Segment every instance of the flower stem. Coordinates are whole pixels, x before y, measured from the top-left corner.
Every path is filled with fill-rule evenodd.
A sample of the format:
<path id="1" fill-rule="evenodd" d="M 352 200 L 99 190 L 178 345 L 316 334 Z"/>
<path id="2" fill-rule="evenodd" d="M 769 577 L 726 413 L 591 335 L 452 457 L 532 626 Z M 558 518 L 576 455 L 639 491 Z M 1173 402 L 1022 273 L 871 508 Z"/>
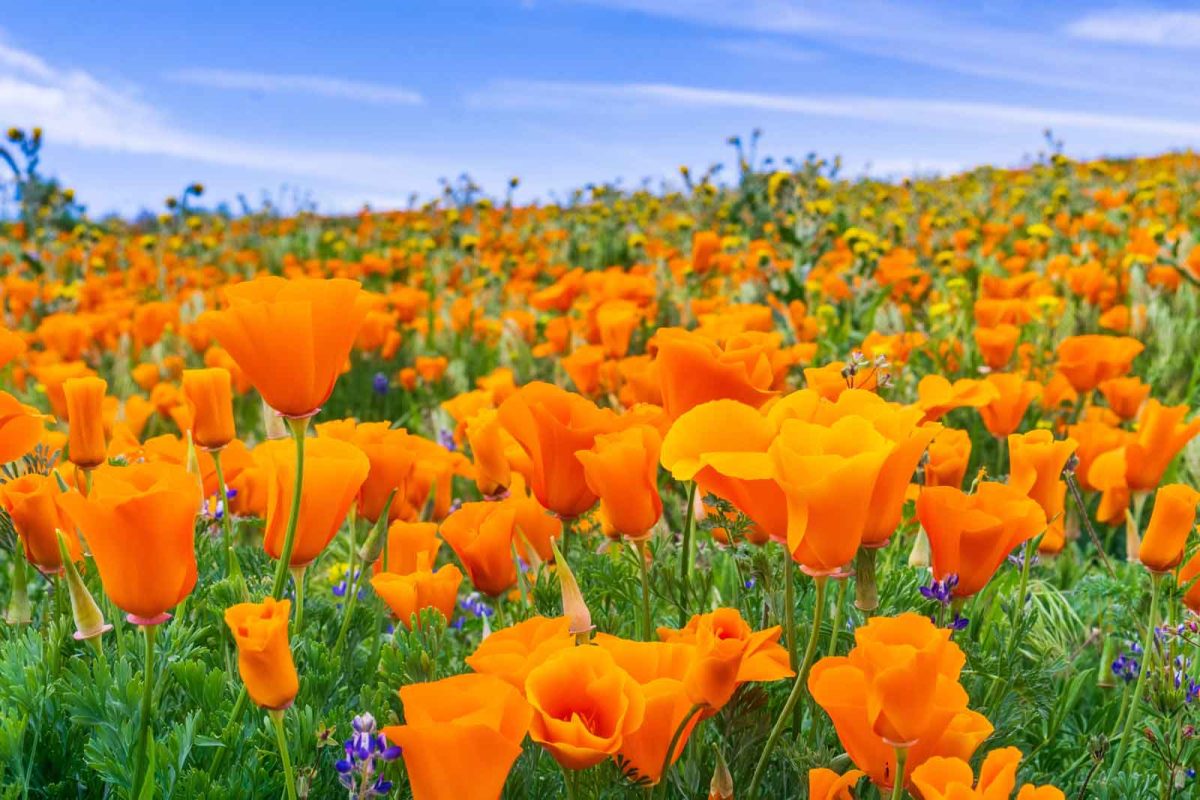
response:
<path id="1" fill-rule="evenodd" d="M 653 640 L 653 633 L 650 603 L 650 591 L 648 571 L 646 545 L 645 541 L 636 541 L 634 546 L 639 563 L 639 568 L 641 584 L 642 604 L 641 608 L 642 620 L 643 640 L 648 642 Z"/>
<path id="2" fill-rule="evenodd" d="M 892 792 L 891 796 L 892 800 L 900 800 L 904 795 L 905 769 L 908 750 L 904 747 L 896 747 L 895 750 L 897 768 Z"/>
<path id="3" fill-rule="evenodd" d="M 306 417 L 298 419 L 289 419 L 288 423 L 296 448 L 296 462 L 293 494 L 283 546 L 276 570 L 272 592 L 272 597 L 277 600 L 282 598 L 286 585 L 291 556 L 293 552 L 303 489 L 305 437 L 310 419 Z"/>
<path id="4" fill-rule="evenodd" d="M 838 592 L 835 602 L 834 615 L 832 621 L 830 637 L 825 655 L 832 657 L 836 654 L 844 612 L 845 600 L 848 588 L 848 578 L 841 578 L 838 582 Z"/>
<path id="5" fill-rule="evenodd" d="M 689 578 L 690 569 L 694 558 L 693 553 L 694 549 L 693 534 L 694 517 L 693 510 L 697 485 L 693 480 L 688 486 L 680 554 L 681 612 L 681 625 L 686 625 L 690 617 L 689 608 L 690 603 Z"/>
<path id="6" fill-rule="evenodd" d="M 673 756 L 685 731 L 692 720 L 702 709 L 702 705 L 693 705 L 675 730 L 665 754 L 662 767 L 659 776 L 659 785 L 662 789 L 664 795 L 668 793 L 666 778 L 673 760 Z"/>
<path id="7" fill-rule="evenodd" d="M 226 576 L 237 580 L 244 585 L 240 563 L 234 549 L 234 538 L 231 512 L 229 506 L 228 486 L 225 479 L 220 450 L 213 450 L 212 455 L 214 460 L 215 468 L 222 505 L 222 518 L 223 542 L 226 553 Z"/>
<path id="8" fill-rule="evenodd" d="M 802 665 L 797 675 L 791 691 L 768 737 L 754 771 L 747 796 L 748 800 L 755 800 L 771 754 L 788 723 L 789 718 L 804 689 L 815 655 L 824 613 L 826 576 L 814 576 L 816 593 L 812 625 Z"/>
<path id="9" fill-rule="evenodd" d="M 158 625 L 145 625 L 141 628 L 144 635 L 144 672 L 139 733 L 135 752 L 133 789 L 131 797 L 141 798 L 143 784 L 147 779 L 153 780 L 152 776 L 147 776 L 147 753 L 151 737 L 151 720 L 153 712 L 155 639 Z"/>
<path id="10" fill-rule="evenodd" d="M 273 725 L 284 771 L 284 779 L 289 800 L 297 800 L 296 785 L 287 745 L 285 729 L 283 723 L 285 710 L 270 710 L 269 715 Z"/>
<path id="11" fill-rule="evenodd" d="M 785 548 L 784 553 L 785 558 L 783 571 L 784 589 L 784 605 L 783 624 L 787 648 L 789 652 L 789 664 L 794 672 L 798 665 L 798 655 L 794 617 L 795 613 L 794 560 L 791 554 Z"/>
<path id="12" fill-rule="evenodd" d="M 295 589 L 295 597 L 296 603 L 294 632 L 298 635 L 302 629 L 304 606 L 304 597 L 306 566 L 298 566 L 290 569 Z"/>
<path id="13" fill-rule="evenodd" d="M 1159 576 L 1151 572 L 1151 603 L 1147 627 L 1143 640 L 1143 659 L 1125 720 L 1117 752 L 1109 772 L 1110 783 L 1118 773 L 1129 747 L 1132 737 L 1134 724 L 1138 717 L 1139 708 L 1145 691 L 1146 677 L 1150 670 L 1155 631 L 1158 623 L 1159 587 Z"/>

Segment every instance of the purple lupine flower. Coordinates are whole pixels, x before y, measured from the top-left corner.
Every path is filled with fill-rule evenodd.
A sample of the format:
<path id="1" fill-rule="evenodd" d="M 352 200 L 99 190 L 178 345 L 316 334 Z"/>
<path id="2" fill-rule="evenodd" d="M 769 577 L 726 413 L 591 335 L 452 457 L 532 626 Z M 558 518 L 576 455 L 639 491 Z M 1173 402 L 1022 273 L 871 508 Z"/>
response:
<path id="1" fill-rule="evenodd" d="M 349 792 L 350 798 L 368 798 L 386 795 L 394 785 L 380 774 L 383 764 L 393 761 L 401 755 L 401 748 L 388 743 L 384 735 L 377 732 L 376 722 L 371 714 L 366 713 L 354 717 L 352 724 L 354 732 L 343 744 L 345 758 L 339 759 L 334 765 L 339 781 Z"/>
<path id="2" fill-rule="evenodd" d="M 444 448 L 452 452 L 457 451 L 457 445 L 454 439 L 453 434 L 449 429 L 439 429 L 438 434 L 438 441 Z"/>
<path id="3" fill-rule="evenodd" d="M 382 372 L 378 372 L 374 375 L 372 387 L 375 393 L 379 395 L 386 395 L 389 389 L 389 380 L 386 374 Z"/>
<path id="4" fill-rule="evenodd" d="M 930 585 L 918 587 L 921 595 L 927 599 L 935 601 L 943 605 L 949 605 L 953 598 L 953 591 L 959 581 L 957 574 L 951 573 L 942 580 L 932 579 Z"/>

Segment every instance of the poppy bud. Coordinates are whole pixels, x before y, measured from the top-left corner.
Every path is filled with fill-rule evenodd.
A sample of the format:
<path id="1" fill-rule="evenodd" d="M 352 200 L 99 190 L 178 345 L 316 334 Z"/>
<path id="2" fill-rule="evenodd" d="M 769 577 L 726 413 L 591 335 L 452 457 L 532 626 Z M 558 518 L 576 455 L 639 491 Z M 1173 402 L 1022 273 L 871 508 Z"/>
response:
<path id="1" fill-rule="evenodd" d="M 238 668 L 249 695 L 259 707 L 278 710 L 286 708 L 292 704 L 299 688 L 298 678 L 288 639 L 288 623 L 291 606 L 290 600 L 277 601 L 269 597 L 261 603 L 243 603 L 228 608 L 225 613 L 225 620 L 234 636 L 238 652 Z"/>
<path id="2" fill-rule="evenodd" d="M 589 610 L 576 579 L 558 545 L 558 539 L 551 539 L 551 545 L 555 559 L 555 569 L 559 579 L 562 594 L 563 612 L 570 620 L 570 632 L 576 636 L 578 644 L 587 644 L 593 627 Z"/>
<path id="3" fill-rule="evenodd" d="M 91 640 L 112 629 L 112 625 L 105 622 L 102 612 L 84 582 L 68 552 L 67 541 L 61 530 L 56 532 L 57 543 L 64 568 L 76 630 L 74 637 L 77 641 Z"/>
<path id="4" fill-rule="evenodd" d="M 185 370 L 182 375 L 182 387 L 183 393 L 193 413 L 192 436 L 198 446 L 211 450 L 222 448 L 236 437 L 233 415 L 231 376 L 228 370 L 217 367 L 212 368 Z"/>
<path id="5" fill-rule="evenodd" d="M 62 388 L 65 396 L 69 426 L 68 453 L 70 462 L 83 469 L 93 469 L 106 461 L 106 445 L 103 422 L 102 405 L 108 383 L 97 377 L 82 377 L 65 380 Z"/>

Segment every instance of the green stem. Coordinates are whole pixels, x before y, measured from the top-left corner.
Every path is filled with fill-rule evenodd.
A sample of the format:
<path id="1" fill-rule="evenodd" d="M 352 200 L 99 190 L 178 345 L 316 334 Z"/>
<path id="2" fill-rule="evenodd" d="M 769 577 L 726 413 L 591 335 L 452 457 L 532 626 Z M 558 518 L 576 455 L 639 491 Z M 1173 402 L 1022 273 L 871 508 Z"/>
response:
<path id="1" fill-rule="evenodd" d="M 638 559 L 641 584 L 641 603 L 643 640 L 648 642 L 653 640 L 654 631 L 652 625 L 650 599 L 650 590 L 647 560 L 646 541 L 636 541 L 634 545 L 636 555 Z"/>
<path id="2" fill-rule="evenodd" d="M 293 552 L 303 489 L 305 437 L 310 418 L 306 417 L 299 419 L 287 419 L 296 448 L 296 464 L 293 494 L 283 546 L 276 570 L 272 592 L 272 597 L 277 600 L 282 598 L 286 585 L 291 556 Z"/>
<path id="3" fill-rule="evenodd" d="M 876 573 L 877 548 L 860 547 L 857 554 L 855 568 L 856 608 L 864 612 L 874 612 L 878 607 L 878 593 Z"/>
<path id="4" fill-rule="evenodd" d="M 675 730 L 665 754 L 659 777 L 659 784 L 664 795 L 668 794 L 666 777 L 673 761 L 672 757 L 679 744 L 680 740 L 691 721 L 704 708 L 700 705 L 693 705 Z"/>
<path id="5" fill-rule="evenodd" d="M 14 550 L 11 595 L 5 618 L 6 622 L 10 624 L 29 624 L 32 620 L 32 613 L 28 593 L 28 576 L 25 555 L 19 544 Z"/>
<path id="6" fill-rule="evenodd" d="M 337 638 L 335 642 L 333 657 L 335 661 L 339 658 L 347 637 L 350 621 L 356 606 L 358 591 L 358 580 L 352 567 L 347 578 L 347 600 Z M 354 524 L 352 519 L 351 526 L 351 542 L 354 543 Z M 354 549 L 352 545 L 352 553 Z"/>
<path id="7" fill-rule="evenodd" d="M 215 776 L 219 774 L 225 755 L 230 750 L 229 740 L 233 733 L 236 726 L 240 723 L 248 698 L 248 692 L 244 684 L 243 684 L 222 737 L 226 745 L 217 750 L 209 769 L 209 776 Z"/>
<path id="8" fill-rule="evenodd" d="M 814 660 L 824 611 L 826 576 L 816 576 L 814 579 L 816 591 L 813 620 L 802 666 L 796 677 L 793 687 L 768 737 L 754 771 L 750 786 L 746 796 L 750 800 L 757 798 L 770 756 L 788 723 L 788 719 L 805 688 L 808 674 Z"/>
<path id="9" fill-rule="evenodd" d="M 577 774 L 565 767 L 561 767 L 564 780 L 564 793 L 567 800 L 575 800 L 577 795 L 576 788 L 576 782 Z"/>
<path id="10" fill-rule="evenodd" d="M 838 581 L 838 591 L 829 641 L 826 654 L 832 658 L 836 653 L 844 612 L 845 600 L 848 588 L 849 579 L 843 578 Z"/>
<path id="11" fill-rule="evenodd" d="M 295 589 L 295 618 L 294 633 L 298 636 L 302 629 L 304 606 L 304 597 L 306 566 L 298 566 L 290 569 Z"/>
<path id="12" fill-rule="evenodd" d="M 693 508 L 697 486 L 693 480 L 688 487 L 680 554 L 681 614 L 681 625 L 685 625 L 690 618 L 689 607 L 690 600 L 689 573 L 694 556 L 693 529 L 694 519 Z"/>
<path id="13" fill-rule="evenodd" d="M 295 780 L 288 750 L 283 721 L 285 710 L 270 710 L 269 715 L 273 725 L 282 762 L 287 793 L 289 800 L 296 800 L 297 796 Z"/>
<path id="14" fill-rule="evenodd" d="M 1013 635 L 1010 640 L 1010 647 L 1009 656 L 1010 660 L 1014 657 L 1019 646 L 1019 629 L 1024 620 L 1029 573 L 1033 554 L 1033 538 L 1026 541 L 1023 553 L 1023 561 L 1014 611 L 1013 628 Z"/>
<path id="15" fill-rule="evenodd" d="M 1130 745 L 1134 723 L 1138 717 L 1138 712 L 1145 690 L 1147 674 L 1151 671 L 1152 650 L 1157 623 L 1159 599 L 1159 577 L 1151 572 L 1151 603 L 1147 627 L 1143 640 L 1142 662 L 1124 725 L 1120 743 L 1109 773 L 1110 782 L 1116 777 Z"/>
<path id="16" fill-rule="evenodd" d="M 783 572 L 784 588 L 784 606 L 783 623 L 786 643 L 789 654 L 789 664 L 794 672 L 798 665 L 798 655 L 794 617 L 795 613 L 794 559 L 785 547 L 784 552 L 785 559 Z"/>
<path id="17" fill-rule="evenodd" d="M 154 667 L 155 642 L 157 625 L 145 625 L 141 628 L 144 635 L 144 673 L 139 732 L 135 754 L 133 791 L 131 797 L 136 800 L 141 797 L 143 785 L 147 779 L 153 780 L 152 776 L 147 776 L 147 753 L 151 736 L 151 720 L 153 712 Z"/>
<path id="18" fill-rule="evenodd" d="M 895 747 L 895 753 L 897 766 L 895 779 L 893 789 L 891 796 L 892 800 L 899 800 L 904 796 L 905 769 L 908 752 L 906 747 Z"/>
<path id="19" fill-rule="evenodd" d="M 220 450 L 213 450 L 212 455 L 214 461 L 223 511 L 222 516 L 223 541 L 226 558 L 226 576 L 237 580 L 244 585 L 244 581 L 239 560 L 235 552 L 232 516 L 229 506 L 228 487 L 225 479 Z"/>

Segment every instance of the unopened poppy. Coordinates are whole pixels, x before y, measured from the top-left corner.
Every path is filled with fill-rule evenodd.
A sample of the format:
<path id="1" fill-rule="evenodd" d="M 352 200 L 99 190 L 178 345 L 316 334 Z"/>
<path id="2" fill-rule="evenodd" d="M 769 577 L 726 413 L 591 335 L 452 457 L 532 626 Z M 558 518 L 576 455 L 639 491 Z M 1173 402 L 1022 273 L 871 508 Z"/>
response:
<path id="1" fill-rule="evenodd" d="M 97 377 L 83 377 L 66 380 L 63 384 L 69 426 L 68 456 L 73 465 L 90 470 L 106 461 L 106 444 L 102 407 L 108 383 Z"/>
<path id="2" fill-rule="evenodd" d="M 601 513 L 607 528 L 617 535 L 637 540 L 645 538 L 662 515 L 662 502 L 658 491 L 657 476 L 661 444 L 661 438 L 653 426 L 637 425 L 615 433 L 598 435 L 592 449 L 575 453 L 583 466 L 585 480 L 593 492 L 599 496 Z"/>
<path id="3" fill-rule="evenodd" d="M 1161 487 L 1156 491 L 1152 514 L 1138 551 L 1138 560 L 1152 572 L 1166 572 L 1175 568 L 1182 560 L 1187 540 L 1196 523 L 1196 509 L 1200 499 L 1200 492 L 1185 484 L 1170 484 Z"/>
<path id="4" fill-rule="evenodd" d="M 63 494 L 56 477 L 31 473 L 0 484 L 0 506 L 8 515 L 21 542 L 26 559 L 40 570 L 48 573 L 57 572 L 63 566 L 56 534 L 59 529 L 63 532 L 69 555 L 75 561 L 82 559 L 82 550 L 69 516 L 57 503 L 57 498 Z"/>
<path id="5" fill-rule="evenodd" d="M 206 369 L 185 370 L 182 375 L 182 390 L 192 413 L 192 437 L 197 446 L 212 450 L 220 449 L 230 443 L 236 436 L 233 414 L 231 374 L 223 368 L 204 368 Z"/>
<path id="6" fill-rule="evenodd" d="M 299 682 L 290 647 L 288 630 L 291 601 L 286 599 L 277 601 L 269 597 L 260 603 L 242 603 L 226 609 L 224 618 L 233 635 L 238 655 L 238 671 L 252 700 L 261 707 L 274 710 L 284 709 L 291 705 L 299 689 Z"/>

